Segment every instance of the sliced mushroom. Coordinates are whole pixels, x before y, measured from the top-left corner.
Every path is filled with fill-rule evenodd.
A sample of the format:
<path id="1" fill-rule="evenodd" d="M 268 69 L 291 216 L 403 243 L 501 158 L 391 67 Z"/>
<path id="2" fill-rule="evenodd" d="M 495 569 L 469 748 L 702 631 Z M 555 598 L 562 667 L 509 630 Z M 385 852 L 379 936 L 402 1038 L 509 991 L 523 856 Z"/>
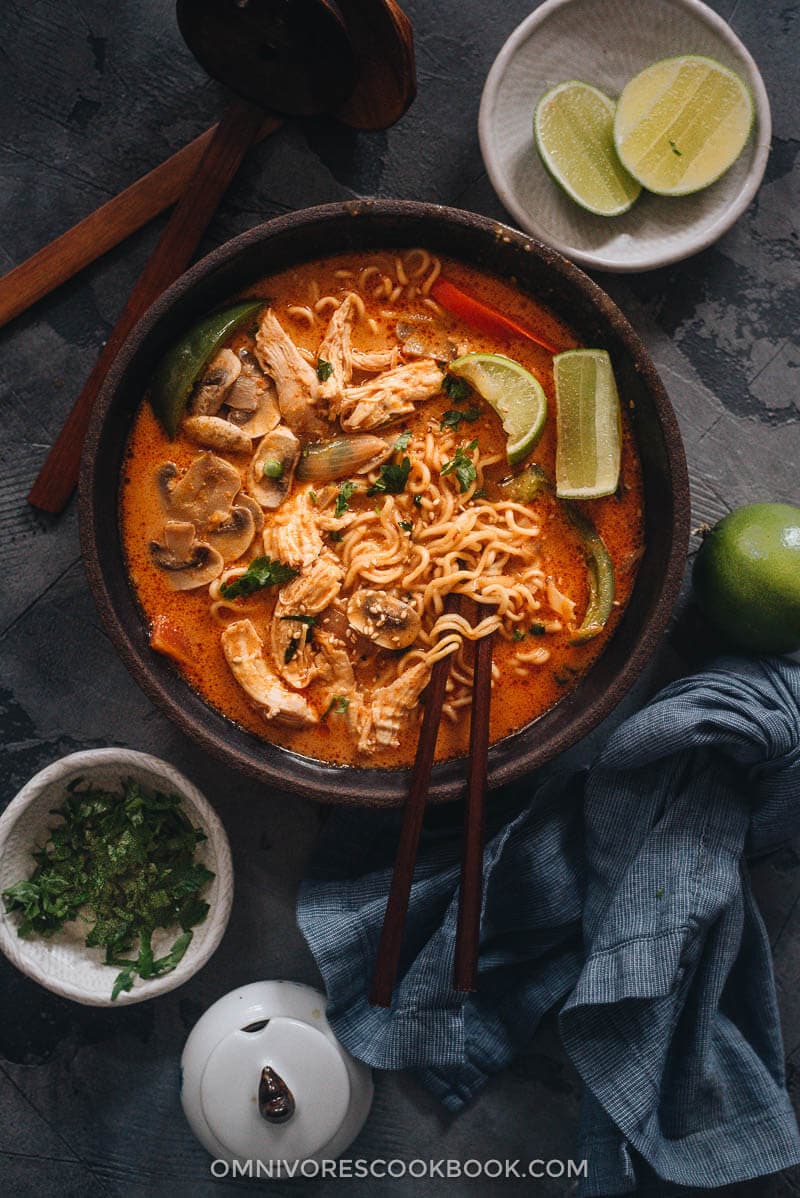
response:
<path id="1" fill-rule="evenodd" d="M 353 593 L 348 602 L 347 613 L 350 624 L 360 633 L 383 648 L 392 649 L 406 648 L 415 641 L 420 631 L 420 619 L 415 607 L 391 592 L 362 589 Z"/>
<path id="2" fill-rule="evenodd" d="M 288 425 L 280 425 L 262 439 L 252 460 L 247 478 L 247 489 L 263 508 L 273 510 L 280 506 L 290 490 L 300 453 L 300 442 Z"/>
<path id="3" fill-rule="evenodd" d="M 241 485 L 239 471 L 227 461 L 207 451 L 195 458 L 183 476 L 178 478 L 178 469 L 173 462 L 165 463 L 158 471 L 158 482 L 166 512 L 172 518 L 192 521 L 197 526 L 202 526 L 214 517 L 226 517 L 230 510 L 233 500 Z"/>
<path id="4" fill-rule="evenodd" d="M 243 555 L 252 543 L 256 530 L 256 522 L 250 505 L 254 502 L 250 500 L 247 506 L 238 504 L 232 508 L 227 518 L 207 533 L 208 541 L 216 551 L 220 553 L 225 563 L 234 562 Z"/>
<path id="5" fill-rule="evenodd" d="M 249 495 L 241 491 L 237 498 L 237 506 L 242 506 L 247 508 L 253 515 L 255 532 L 260 534 L 264 525 L 264 515 L 261 506 Z"/>
<path id="6" fill-rule="evenodd" d="M 195 526 L 189 521 L 166 521 L 164 528 L 164 542 L 154 541 L 150 542 L 150 554 L 154 564 L 166 572 L 170 589 L 181 591 L 207 585 L 220 574 L 223 568 L 223 559 L 219 552 L 208 544 L 197 540 Z"/>
<path id="7" fill-rule="evenodd" d="M 197 384 L 190 406 L 192 413 L 199 416 L 212 416 L 217 413 L 225 400 L 226 394 L 238 378 L 242 370 L 242 364 L 238 356 L 229 349 L 225 348 L 216 355 Z"/>
<path id="8" fill-rule="evenodd" d="M 226 452 L 239 453 L 249 453 L 252 448 L 251 437 L 233 423 L 218 416 L 194 415 L 184 419 L 182 429 L 190 439 L 199 445 Z"/>
<path id="9" fill-rule="evenodd" d="M 277 426 L 281 419 L 276 390 L 273 382 L 265 377 L 252 353 L 244 347 L 239 353 L 242 368 L 240 376 L 226 397 L 227 419 L 239 426 L 248 437 L 253 438 L 263 436 Z"/>
<path id="10" fill-rule="evenodd" d="M 349 477 L 354 473 L 363 474 L 385 461 L 393 451 L 393 445 L 372 434 L 352 434 L 313 444 L 304 449 L 297 471 L 297 478 L 302 481 L 327 482 Z"/>

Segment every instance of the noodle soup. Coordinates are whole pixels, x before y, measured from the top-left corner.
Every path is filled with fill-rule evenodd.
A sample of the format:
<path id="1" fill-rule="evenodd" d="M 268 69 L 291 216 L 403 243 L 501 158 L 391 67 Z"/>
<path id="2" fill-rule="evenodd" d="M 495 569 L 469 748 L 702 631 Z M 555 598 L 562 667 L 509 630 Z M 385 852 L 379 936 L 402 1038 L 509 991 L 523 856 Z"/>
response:
<path id="1" fill-rule="evenodd" d="M 412 763 L 431 664 L 445 654 L 453 657 L 436 753 L 439 760 L 467 752 L 473 640 L 495 633 L 491 738 L 496 741 L 534 720 L 570 691 L 603 649 L 631 593 L 642 548 L 643 508 L 640 466 L 623 398 L 621 477 L 616 494 L 579 505 L 602 539 L 614 577 L 614 605 L 595 636 L 580 635 L 592 584 L 582 528 L 548 485 L 522 500 L 508 478 L 535 465 L 544 479 L 555 472 L 556 430 L 551 353 L 526 339 L 469 324 L 442 308 L 430 293 L 438 276 L 565 350 L 578 344 L 573 332 L 513 285 L 422 250 L 335 256 L 269 277 L 246 293 L 264 300 L 252 318 L 235 331 L 200 374 L 174 439 L 167 435 L 149 403 L 143 401 L 131 434 L 123 476 L 120 522 L 130 576 L 155 648 L 171 657 L 190 685 L 221 713 L 260 737 L 323 761 L 389 767 Z M 488 403 L 448 373 L 447 363 L 467 353 L 501 353 L 539 379 L 550 403 L 544 430 L 528 459 L 509 468 L 502 421 Z M 444 610 L 450 594 L 460 596 L 458 612 Z"/>

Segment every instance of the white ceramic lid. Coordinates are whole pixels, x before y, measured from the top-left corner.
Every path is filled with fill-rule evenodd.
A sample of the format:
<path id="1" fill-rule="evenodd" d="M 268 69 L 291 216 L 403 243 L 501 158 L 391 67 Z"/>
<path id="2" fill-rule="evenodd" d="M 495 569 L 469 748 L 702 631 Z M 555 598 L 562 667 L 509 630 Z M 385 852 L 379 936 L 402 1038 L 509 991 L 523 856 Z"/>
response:
<path id="1" fill-rule="evenodd" d="M 350 1144 L 362 1127 L 371 1106 L 373 1089 L 370 1069 L 352 1058 L 337 1041 L 325 1017 L 325 997 L 316 990 L 294 982 L 258 982 L 228 993 L 203 1014 L 188 1038 L 182 1058 L 182 1105 L 193 1131 L 215 1159 L 291 1163 L 296 1161 L 334 1159 Z M 277 1098 L 277 1107 L 269 1105 L 269 1098 Z"/>

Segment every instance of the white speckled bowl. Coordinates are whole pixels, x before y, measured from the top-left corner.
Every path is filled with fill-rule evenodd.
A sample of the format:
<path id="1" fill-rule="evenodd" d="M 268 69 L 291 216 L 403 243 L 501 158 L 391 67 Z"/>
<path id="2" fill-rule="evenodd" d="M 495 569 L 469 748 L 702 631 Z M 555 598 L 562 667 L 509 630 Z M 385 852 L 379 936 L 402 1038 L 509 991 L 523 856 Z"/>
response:
<path id="1" fill-rule="evenodd" d="M 0 891 L 32 873 L 31 846 L 44 843 L 47 830 L 56 820 L 49 812 L 63 801 L 67 785 L 78 777 L 115 791 L 123 779 L 134 777 L 146 787 L 179 794 L 189 820 L 204 831 L 208 839 L 198 846 L 196 857 L 216 875 L 202 895 L 211 906 L 205 921 L 197 926 L 186 954 L 174 971 L 144 982 L 137 978 L 131 991 L 121 993 L 113 1004 L 109 996 L 119 968 L 103 964 L 104 950 L 85 948 L 83 927 L 73 923 L 51 938 L 21 939 L 17 933 L 17 916 L 7 913 L 0 900 L 0 949 L 17 968 L 54 993 L 84 1004 L 98 1006 L 120 1006 L 144 1001 L 180 986 L 205 964 L 217 947 L 226 928 L 232 904 L 233 882 L 230 848 L 224 828 L 212 807 L 192 783 L 168 763 L 147 754 L 119 748 L 82 751 L 62 758 L 35 775 L 14 798 L 0 818 Z M 154 934 L 153 945 L 159 952 L 173 943 L 176 931 Z"/>
<path id="2" fill-rule="evenodd" d="M 480 143 L 487 172 L 501 201 L 522 228 L 583 266 L 614 272 L 642 271 L 679 261 L 707 247 L 723 235 L 746 209 L 762 180 L 770 147 L 771 119 L 767 94 L 756 63 L 725 21 L 699 0 L 546 0 L 511 34 L 491 68 L 483 91 L 479 120 Z M 715 58 L 741 75 L 753 94 L 756 116 L 754 132 L 737 162 L 713 186 L 687 197 L 660 197 L 644 192 L 630 211 L 620 217 L 606 218 L 587 213 L 566 196 L 548 175 L 533 145 L 532 116 L 540 95 L 559 82 L 577 77 L 616 97 L 634 74 L 657 59 L 684 53 L 697 53 Z"/>

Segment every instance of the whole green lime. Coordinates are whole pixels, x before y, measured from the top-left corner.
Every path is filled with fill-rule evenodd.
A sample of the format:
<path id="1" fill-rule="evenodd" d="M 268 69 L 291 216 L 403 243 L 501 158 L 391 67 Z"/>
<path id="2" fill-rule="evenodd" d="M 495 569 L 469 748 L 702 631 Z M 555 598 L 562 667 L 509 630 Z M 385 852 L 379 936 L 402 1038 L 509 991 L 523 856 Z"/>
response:
<path id="1" fill-rule="evenodd" d="M 703 611 L 716 628 L 740 646 L 751 651 L 782 653 L 800 649 L 800 507 L 778 503 L 761 503 L 744 506 L 732 512 L 715 525 L 706 536 L 695 561 L 693 579 L 696 595 Z"/>

